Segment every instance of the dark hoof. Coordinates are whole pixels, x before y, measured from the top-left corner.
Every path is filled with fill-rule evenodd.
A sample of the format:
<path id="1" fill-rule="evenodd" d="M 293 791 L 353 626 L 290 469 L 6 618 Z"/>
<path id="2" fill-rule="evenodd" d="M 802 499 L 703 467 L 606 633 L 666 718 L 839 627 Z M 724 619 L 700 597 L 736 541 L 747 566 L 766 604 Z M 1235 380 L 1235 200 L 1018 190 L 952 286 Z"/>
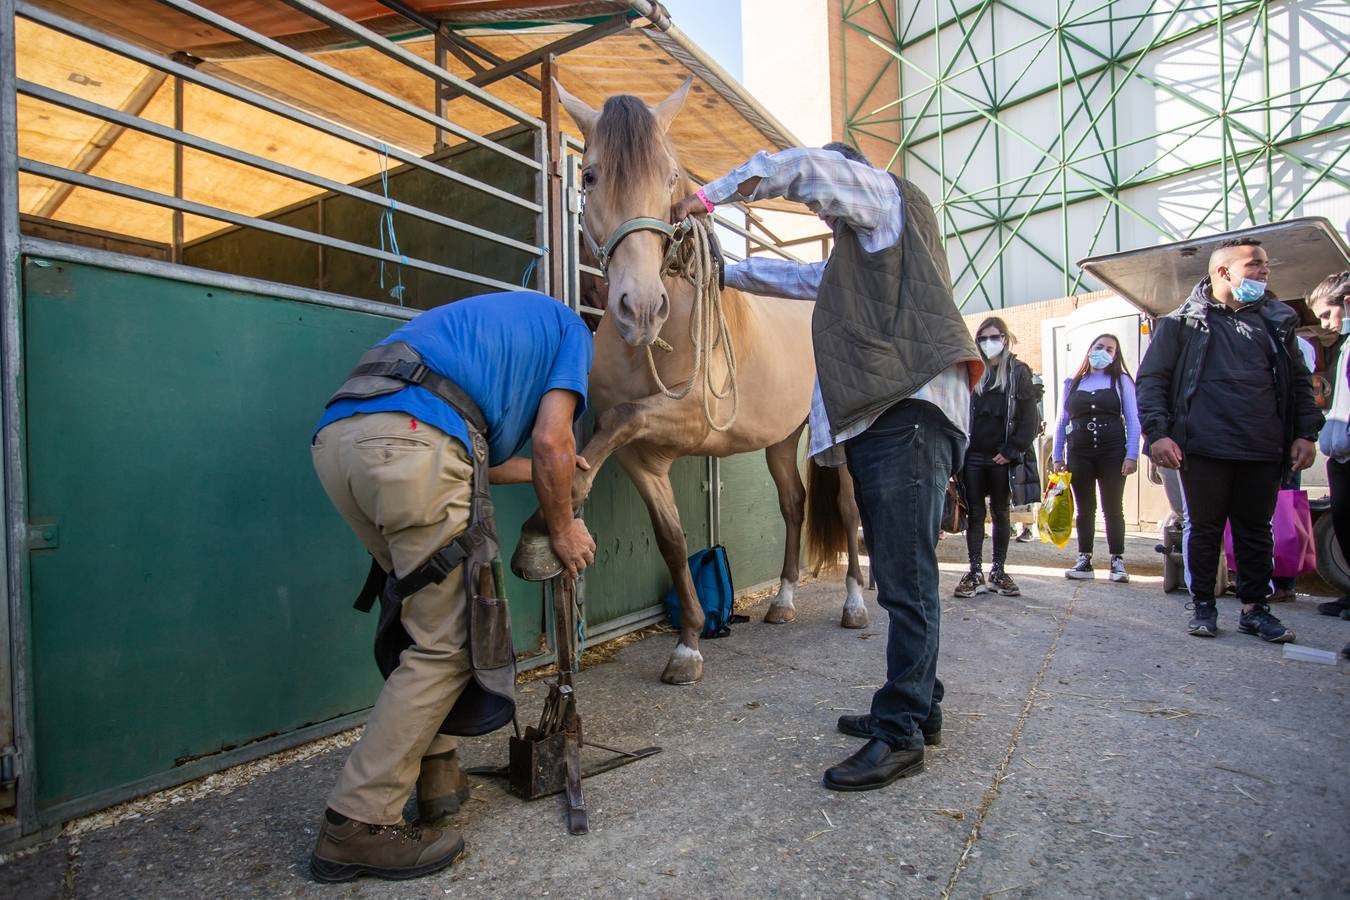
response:
<path id="1" fill-rule="evenodd" d="M 523 533 L 511 558 L 511 569 L 516 576 L 526 581 L 535 582 L 547 581 L 563 573 L 564 567 L 552 550 L 550 538 L 546 535 L 536 535 Z"/>

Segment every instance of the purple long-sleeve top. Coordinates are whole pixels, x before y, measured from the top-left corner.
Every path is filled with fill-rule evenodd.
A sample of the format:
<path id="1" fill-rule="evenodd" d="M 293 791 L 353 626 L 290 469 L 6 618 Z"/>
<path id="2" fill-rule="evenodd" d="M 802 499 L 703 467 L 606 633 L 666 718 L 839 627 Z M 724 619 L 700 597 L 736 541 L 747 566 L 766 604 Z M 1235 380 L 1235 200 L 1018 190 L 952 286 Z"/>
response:
<path id="1" fill-rule="evenodd" d="M 1126 375 L 1119 380 L 1118 387 L 1126 429 L 1126 459 L 1137 460 L 1140 448 L 1140 427 L 1134 381 Z M 1065 460 L 1066 430 L 1069 420 L 1067 409 L 1067 401 L 1073 379 L 1067 379 L 1064 384 L 1061 412 L 1055 432 L 1053 448 L 1053 460 L 1058 463 Z M 1078 384 L 1078 390 L 1093 391 L 1111 388 L 1111 377 L 1103 373 L 1094 371 L 1085 376 Z"/>

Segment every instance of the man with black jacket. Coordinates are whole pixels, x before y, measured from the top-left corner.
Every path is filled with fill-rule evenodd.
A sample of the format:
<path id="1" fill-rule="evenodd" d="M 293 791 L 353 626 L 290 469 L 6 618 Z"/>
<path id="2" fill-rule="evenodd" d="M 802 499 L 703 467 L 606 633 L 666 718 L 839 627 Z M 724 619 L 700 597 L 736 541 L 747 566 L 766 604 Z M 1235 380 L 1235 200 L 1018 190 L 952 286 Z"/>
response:
<path id="1" fill-rule="evenodd" d="M 1323 417 L 1315 405 L 1309 371 L 1296 344 L 1297 315 L 1265 288 L 1270 264 L 1258 240 L 1225 241 L 1209 258 L 1208 273 L 1178 310 L 1158 320 L 1139 372 L 1137 392 L 1141 424 L 1156 465 L 1180 470 L 1188 517 L 1185 551 L 1194 614 L 1187 633 L 1210 638 L 1218 632 L 1214 588 L 1225 521 L 1231 522 L 1238 577 L 1237 596 L 1244 603 L 1237 630 L 1273 642 L 1290 642 L 1295 636 L 1269 612 L 1273 558 L 1271 523 L 1283 474 L 1311 466 Z"/>

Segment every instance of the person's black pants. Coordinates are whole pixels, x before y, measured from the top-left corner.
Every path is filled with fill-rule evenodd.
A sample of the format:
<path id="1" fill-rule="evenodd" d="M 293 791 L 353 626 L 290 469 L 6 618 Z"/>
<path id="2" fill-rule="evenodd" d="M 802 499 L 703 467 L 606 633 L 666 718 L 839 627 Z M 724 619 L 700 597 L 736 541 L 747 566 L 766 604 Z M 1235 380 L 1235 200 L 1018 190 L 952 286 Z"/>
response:
<path id="1" fill-rule="evenodd" d="M 962 477 L 968 510 L 968 526 L 966 532 L 968 554 L 972 569 L 981 566 L 987 510 L 992 511 L 993 533 L 993 562 L 996 567 L 1005 564 L 1010 535 L 1010 497 L 1009 466 L 1005 464 L 973 462 L 968 460 L 964 465 Z"/>
<path id="2" fill-rule="evenodd" d="M 1222 549 L 1225 522 L 1230 523 L 1237 569 L 1237 596 L 1243 603 L 1260 603 L 1270 596 L 1273 570 L 1273 542 L 1271 521 L 1276 505 L 1285 463 L 1278 461 L 1238 461 L 1188 454 L 1184 460 L 1181 477 L 1187 510 L 1187 526 L 1184 543 L 1190 591 L 1195 602 L 1214 601 L 1216 575 Z"/>
<path id="3" fill-rule="evenodd" d="M 1330 511 L 1337 540 L 1344 558 L 1350 561 L 1350 462 L 1342 463 L 1332 459 L 1328 459 L 1326 468 L 1331 502 Z"/>
<path id="4" fill-rule="evenodd" d="M 1123 504 L 1125 477 L 1122 472 L 1126 449 L 1122 447 L 1094 452 L 1069 452 L 1066 461 L 1071 477 L 1070 485 L 1075 503 L 1078 550 L 1080 554 L 1091 554 L 1093 550 L 1098 490 L 1100 492 L 1103 515 L 1105 520 L 1109 552 L 1113 555 L 1124 555 L 1125 526 Z"/>

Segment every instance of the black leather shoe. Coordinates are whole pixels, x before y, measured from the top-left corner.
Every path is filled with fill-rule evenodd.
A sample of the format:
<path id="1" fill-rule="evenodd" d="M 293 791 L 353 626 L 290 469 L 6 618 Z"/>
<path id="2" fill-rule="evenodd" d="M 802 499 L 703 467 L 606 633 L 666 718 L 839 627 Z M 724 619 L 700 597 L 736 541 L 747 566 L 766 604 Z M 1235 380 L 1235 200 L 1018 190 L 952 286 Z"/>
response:
<path id="1" fill-rule="evenodd" d="M 874 737 L 873 720 L 870 715 L 845 715 L 838 718 L 837 728 L 840 732 L 852 736 L 867 739 Z M 925 746 L 939 746 L 942 742 L 942 734 L 940 726 L 930 731 L 925 724 L 920 726 Z"/>
<path id="2" fill-rule="evenodd" d="M 840 764 L 830 768 L 824 773 L 823 782 L 828 789 L 839 791 L 863 791 L 881 788 L 901 778 L 922 772 L 924 768 L 924 752 L 922 748 L 915 750 L 894 750 L 883 740 L 873 738 L 854 754 Z"/>

